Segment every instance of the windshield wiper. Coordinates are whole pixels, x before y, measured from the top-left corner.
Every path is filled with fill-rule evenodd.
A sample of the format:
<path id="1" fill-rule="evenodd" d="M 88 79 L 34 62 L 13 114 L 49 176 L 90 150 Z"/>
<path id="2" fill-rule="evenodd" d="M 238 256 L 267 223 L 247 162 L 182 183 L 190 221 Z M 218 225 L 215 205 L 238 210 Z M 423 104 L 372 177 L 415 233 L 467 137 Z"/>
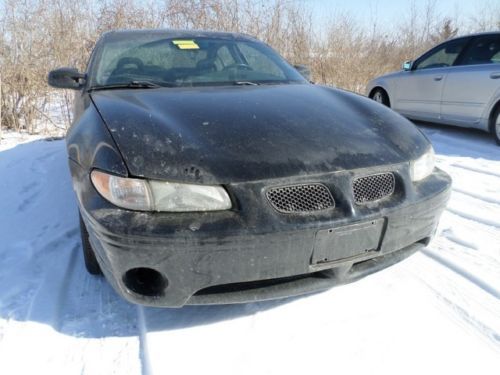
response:
<path id="1" fill-rule="evenodd" d="M 102 85 L 94 86 L 90 87 L 88 91 L 106 90 L 111 89 L 118 89 L 127 88 L 133 89 L 154 88 L 169 87 L 173 87 L 178 86 L 172 83 L 166 82 L 161 82 L 161 84 L 150 81 L 142 81 L 134 80 L 127 83 L 121 83 L 106 85 Z"/>
<path id="2" fill-rule="evenodd" d="M 260 85 L 259 83 L 248 81 L 234 81 L 233 84 L 236 85 L 240 85 L 242 86 L 247 85 L 252 86 L 256 86 Z"/>

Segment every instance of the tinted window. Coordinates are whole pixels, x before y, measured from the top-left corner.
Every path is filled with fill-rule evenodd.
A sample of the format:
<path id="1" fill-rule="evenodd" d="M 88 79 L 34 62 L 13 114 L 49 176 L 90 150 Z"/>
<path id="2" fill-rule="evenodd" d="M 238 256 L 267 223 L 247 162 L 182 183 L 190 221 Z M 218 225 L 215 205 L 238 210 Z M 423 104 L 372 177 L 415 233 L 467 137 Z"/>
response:
<path id="1" fill-rule="evenodd" d="M 451 41 L 443 45 L 432 51 L 428 54 L 423 56 L 417 63 L 415 69 L 425 69 L 447 67 L 453 65 L 459 55 L 462 51 L 466 44 L 468 40 L 466 39 L 461 39 L 457 40 Z"/>
<path id="2" fill-rule="evenodd" d="M 103 44 L 90 74 L 91 86 L 102 86 L 128 83 L 132 81 L 149 81 L 159 84 L 181 86 L 233 84 L 237 82 L 251 82 L 264 84 L 297 82 L 306 83 L 302 76 L 269 47 L 262 43 L 244 40 L 217 38 L 184 38 L 176 39 L 156 37 L 149 40 L 142 35 L 137 39 L 129 37 L 122 40 L 108 41 Z"/>
<path id="3" fill-rule="evenodd" d="M 460 65 L 490 64 L 493 63 L 500 63 L 500 36 L 486 36 L 475 39 L 465 53 L 463 58 Z"/>
<path id="4" fill-rule="evenodd" d="M 268 72 L 282 79 L 285 78 L 284 73 L 274 61 L 267 56 L 262 52 L 247 43 L 238 43 L 238 47 L 247 63 L 251 66 L 258 71 L 264 72 Z"/>
<path id="5" fill-rule="evenodd" d="M 227 46 L 222 46 L 218 51 L 216 56 L 217 56 L 216 62 L 217 66 L 217 69 L 222 70 L 224 67 L 229 66 L 236 63 L 235 59 L 234 58 L 230 52 Z"/>

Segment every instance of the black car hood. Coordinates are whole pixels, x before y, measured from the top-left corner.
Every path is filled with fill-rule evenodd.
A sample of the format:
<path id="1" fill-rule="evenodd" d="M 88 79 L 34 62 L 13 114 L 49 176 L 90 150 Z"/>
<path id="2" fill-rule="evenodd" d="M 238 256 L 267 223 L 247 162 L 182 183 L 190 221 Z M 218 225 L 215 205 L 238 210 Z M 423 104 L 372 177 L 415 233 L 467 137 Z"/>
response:
<path id="1" fill-rule="evenodd" d="M 109 90 L 92 92 L 91 97 L 117 144 L 131 175 L 176 181 L 219 184 L 311 174 L 405 162 L 418 157 L 429 147 L 429 143 L 416 127 L 392 111 L 361 96 L 320 86 L 305 84 L 281 85 L 146 89 L 142 90 Z"/>

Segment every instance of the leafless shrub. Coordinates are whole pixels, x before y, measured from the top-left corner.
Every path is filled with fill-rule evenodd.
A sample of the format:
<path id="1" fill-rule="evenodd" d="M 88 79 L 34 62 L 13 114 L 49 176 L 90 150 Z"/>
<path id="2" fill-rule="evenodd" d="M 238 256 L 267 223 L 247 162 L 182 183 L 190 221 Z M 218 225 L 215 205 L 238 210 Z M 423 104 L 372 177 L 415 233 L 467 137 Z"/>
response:
<path id="1" fill-rule="evenodd" d="M 306 64 L 311 67 L 314 81 L 362 93 L 367 82 L 376 76 L 399 68 L 402 61 L 413 58 L 432 46 L 451 37 L 467 32 L 500 29 L 500 5 L 492 3 L 468 20 L 464 20 L 457 15 L 440 15 L 436 10 L 436 0 L 429 0 L 423 4 L 415 2 L 409 7 L 404 18 L 382 28 L 374 17 L 372 25 L 366 26 L 350 14 L 334 13 L 330 20 L 320 26 L 314 23 L 310 6 L 307 1 L 274 0 L 100 0 L 4 0 L 0 5 L 0 122 L 2 127 L 32 132 L 58 128 L 65 129 L 71 122 L 71 106 L 73 92 L 56 92 L 47 87 L 46 77 L 49 70 L 61 66 L 72 66 L 83 70 L 96 40 L 101 33 L 114 29 L 143 28 L 170 28 L 214 30 L 246 33 L 261 39 L 276 49 L 293 64 Z M 41 123 L 51 126 L 36 127 Z"/>

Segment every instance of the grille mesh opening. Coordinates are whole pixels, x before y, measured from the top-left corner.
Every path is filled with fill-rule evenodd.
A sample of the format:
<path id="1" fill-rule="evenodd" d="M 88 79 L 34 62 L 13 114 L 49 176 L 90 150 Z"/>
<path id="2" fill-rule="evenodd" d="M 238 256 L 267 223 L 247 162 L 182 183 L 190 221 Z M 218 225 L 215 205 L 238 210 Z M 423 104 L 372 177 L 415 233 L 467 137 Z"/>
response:
<path id="1" fill-rule="evenodd" d="M 316 211 L 322 210 L 334 207 L 335 203 L 330 191 L 324 184 L 304 184 L 302 185 L 297 185 L 273 188 L 268 190 L 266 195 L 273 208 L 282 213 L 296 213 Z"/>
<path id="2" fill-rule="evenodd" d="M 358 178 L 353 181 L 353 191 L 356 204 L 359 204 L 376 201 L 393 194 L 395 189 L 395 179 L 393 173 L 384 173 Z"/>

